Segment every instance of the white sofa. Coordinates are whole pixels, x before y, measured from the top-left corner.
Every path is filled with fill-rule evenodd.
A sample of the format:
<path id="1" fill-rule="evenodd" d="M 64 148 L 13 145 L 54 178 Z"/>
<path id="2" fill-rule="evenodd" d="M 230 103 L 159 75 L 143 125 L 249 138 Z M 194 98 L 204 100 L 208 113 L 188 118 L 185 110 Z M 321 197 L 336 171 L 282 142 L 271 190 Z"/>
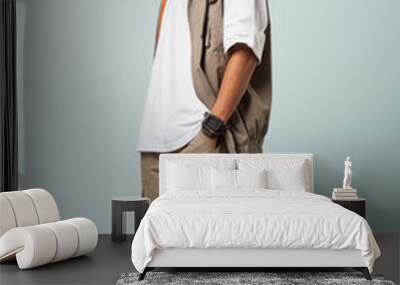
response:
<path id="1" fill-rule="evenodd" d="M 91 220 L 84 218 L 77 218 L 61 221 L 57 205 L 50 193 L 42 189 L 30 189 L 30 190 L 7 192 L 0 193 L 0 262 L 16 259 L 20 269 L 27 269 L 62 260 L 83 255 L 95 249 L 97 244 L 98 234 L 96 226 Z"/>

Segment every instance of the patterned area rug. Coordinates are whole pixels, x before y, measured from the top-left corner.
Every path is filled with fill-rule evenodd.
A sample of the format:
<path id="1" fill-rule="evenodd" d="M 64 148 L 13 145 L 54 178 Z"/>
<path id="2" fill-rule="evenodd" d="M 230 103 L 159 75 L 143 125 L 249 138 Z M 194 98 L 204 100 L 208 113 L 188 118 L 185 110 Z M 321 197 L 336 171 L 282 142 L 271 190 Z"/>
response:
<path id="1" fill-rule="evenodd" d="M 203 272 L 148 272 L 144 280 L 138 282 L 138 273 L 134 273 L 122 274 L 116 284 L 119 285 L 153 284 L 162 285 L 166 284 L 177 285 L 192 284 L 235 285 L 259 284 L 276 285 L 318 284 L 339 285 L 362 284 L 396 285 L 392 281 L 384 280 L 382 276 L 378 275 L 373 275 L 373 281 L 366 280 L 360 272 L 321 272 L 317 273 L 305 272 L 281 272 L 277 273 L 271 272 L 217 272 L 213 273 Z"/>

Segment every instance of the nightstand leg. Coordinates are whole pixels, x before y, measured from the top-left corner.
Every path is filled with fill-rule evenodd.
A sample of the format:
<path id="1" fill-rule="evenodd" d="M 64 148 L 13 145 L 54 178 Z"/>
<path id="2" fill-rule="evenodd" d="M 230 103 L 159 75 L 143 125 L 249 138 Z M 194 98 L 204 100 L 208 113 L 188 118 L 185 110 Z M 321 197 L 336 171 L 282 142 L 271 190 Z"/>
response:
<path id="1" fill-rule="evenodd" d="M 125 219 L 124 218 L 124 214 L 122 210 L 122 204 L 120 203 L 112 202 L 112 241 L 116 241 L 118 242 L 123 241 L 125 236 L 124 235 L 123 231 Z"/>

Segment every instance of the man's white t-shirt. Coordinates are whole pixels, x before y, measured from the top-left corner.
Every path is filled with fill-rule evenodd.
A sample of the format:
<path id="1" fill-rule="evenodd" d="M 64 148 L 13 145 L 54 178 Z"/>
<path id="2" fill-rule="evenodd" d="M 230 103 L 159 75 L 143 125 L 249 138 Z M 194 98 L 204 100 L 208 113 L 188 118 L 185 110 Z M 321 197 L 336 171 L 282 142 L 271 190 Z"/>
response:
<path id="1" fill-rule="evenodd" d="M 191 57 L 191 45 L 188 15 L 188 0 L 169 0 L 166 5 L 157 48 L 153 64 L 146 102 L 143 115 L 138 144 L 138 152 L 169 152 L 179 149 L 189 142 L 200 130 L 204 114 L 208 109 L 198 98 L 194 89 L 192 76 Z M 265 39 L 264 32 L 268 24 L 268 14 L 265 0 L 224 0 L 224 48 L 226 52 L 234 45 L 238 43 L 243 43 L 250 47 L 260 62 L 262 56 Z"/>

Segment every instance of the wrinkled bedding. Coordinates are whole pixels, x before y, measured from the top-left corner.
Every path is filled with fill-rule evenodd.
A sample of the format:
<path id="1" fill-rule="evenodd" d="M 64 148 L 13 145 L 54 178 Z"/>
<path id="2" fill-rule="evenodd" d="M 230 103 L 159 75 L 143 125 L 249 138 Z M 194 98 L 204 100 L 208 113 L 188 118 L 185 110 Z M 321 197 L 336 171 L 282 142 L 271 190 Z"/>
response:
<path id="1" fill-rule="evenodd" d="M 204 191 L 183 191 L 166 193 L 154 201 L 140 224 L 132 244 L 132 261 L 136 269 L 141 273 L 152 258 L 155 249 L 175 248 L 225 248 L 322 249 L 359 249 L 367 267 L 372 272 L 374 260 L 380 255 L 380 251 L 373 236 L 370 228 L 366 220 L 354 213 L 339 206 L 326 197 L 305 192 L 293 191 L 282 191 L 259 189 L 245 189 L 247 190 L 210 192 Z"/>

